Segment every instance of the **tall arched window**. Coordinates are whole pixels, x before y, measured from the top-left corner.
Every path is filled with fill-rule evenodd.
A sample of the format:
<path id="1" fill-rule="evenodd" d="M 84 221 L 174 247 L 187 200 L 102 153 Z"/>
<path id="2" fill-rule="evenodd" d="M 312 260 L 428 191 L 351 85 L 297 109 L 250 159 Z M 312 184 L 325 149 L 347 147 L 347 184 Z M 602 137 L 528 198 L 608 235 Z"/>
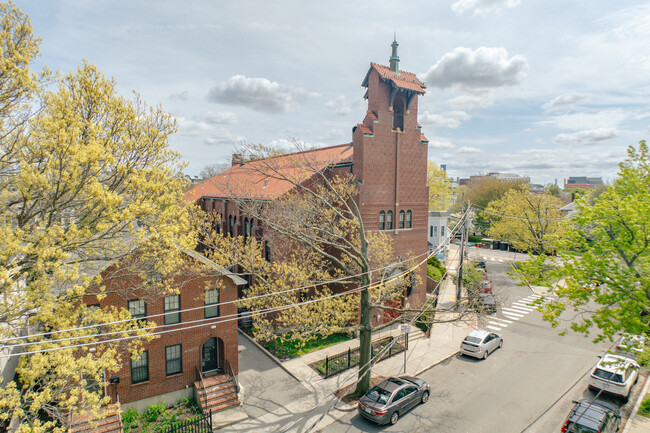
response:
<path id="1" fill-rule="evenodd" d="M 249 227 L 248 220 L 247 216 L 244 220 L 244 228 L 243 226 L 244 232 L 244 238 L 247 239 L 249 235 Z"/>
<path id="2" fill-rule="evenodd" d="M 252 237 L 253 235 L 254 223 L 254 219 L 252 218 L 251 217 L 249 224 L 250 224 L 249 228 L 249 232 Z"/>
<path id="3" fill-rule="evenodd" d="M 388 230 L 392 230 L 393 228 L 393 214 L 392 210 L 390 210 L 387 212 L 386 225 L 386 229 Z"/>
<path id="4" fill-rule="evenodd" d="M 230 236 L 232 237 L 233 235 L 233 216 L 231 215 L 229 215 L 228 220 L 228 231 Z"/>
<path id="5" fill-rule="evenodd" d="M 385 230 L 385 213 L 382 209 L 379 214 L 379 230 Z"/>
<path id="6" fill-rule="evenodd" d="M 404 210 L 400 210 L 399 213 L 399 220 L 398 218 L 399 224 L 399 229 L 403 229 L 405 224 L 405 214 Z"/>
<path id="7" fill-rule="evenodd" d="M 412 228 L 412 212 L 411 210 L 407 210 L 406 215 L 406 228 Z"/>
<path id="8" fill-rule="evenodd" d="M 399 128 L 402 132 L 404 129 L 404 124 L 405 102 L 402 97 L 396 97 L 393 103 L 393 129 Z"/>

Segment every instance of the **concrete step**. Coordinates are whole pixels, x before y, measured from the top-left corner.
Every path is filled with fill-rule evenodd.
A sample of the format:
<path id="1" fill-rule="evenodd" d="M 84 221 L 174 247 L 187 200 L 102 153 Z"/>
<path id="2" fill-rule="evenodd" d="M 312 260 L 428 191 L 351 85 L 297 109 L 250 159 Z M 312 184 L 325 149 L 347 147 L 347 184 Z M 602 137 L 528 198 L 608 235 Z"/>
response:
<path id="1" fill-rule="evenodd" d="M 237 398 L 225 401 L 218 404 L 212 405 L 205 410 L 208 411 L 211 409 L 213 413 L 217 412 L 233 407 L 237 406 L 241 404 L 238 398 Z"/>
<path id="2" fill-rule="evenodd" d="M 71 433 L 93 432 L 102 433 L 120 433 L 124 430 L 122 430 L 120 414 L 113 414 L 94 422 L 90 419 L 80 419 L 73 422 L 70 429 Z"/>

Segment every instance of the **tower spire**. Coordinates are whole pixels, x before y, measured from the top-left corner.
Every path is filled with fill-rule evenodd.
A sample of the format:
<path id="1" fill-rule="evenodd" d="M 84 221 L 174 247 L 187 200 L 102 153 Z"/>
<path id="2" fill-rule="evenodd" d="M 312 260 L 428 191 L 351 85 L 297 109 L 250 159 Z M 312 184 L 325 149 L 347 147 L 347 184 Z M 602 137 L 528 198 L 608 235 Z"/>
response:
<path id="1" fill-rule="evenodd" d="M 392 44 L 391 45 L 392 49 L 392 53 L 390 59 L 390 67 L 393 72 L 398 73 L 399 73 L 399 57 L 397 53 L 397 48 L 399 45 L 396 40 L 396 33 L 394 33 L 394 40 Z"/>

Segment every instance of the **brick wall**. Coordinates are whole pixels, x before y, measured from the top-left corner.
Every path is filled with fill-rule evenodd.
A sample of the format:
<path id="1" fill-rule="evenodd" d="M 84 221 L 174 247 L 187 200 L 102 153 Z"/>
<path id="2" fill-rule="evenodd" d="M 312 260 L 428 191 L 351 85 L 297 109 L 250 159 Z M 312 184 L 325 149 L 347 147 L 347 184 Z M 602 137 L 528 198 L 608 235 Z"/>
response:
<path id="1" fill-rule="evenodd" d="M 212 337 L 220 338 L 224 344 L 224 359 L 229 361 L 235 374 L 238 374 L 238 337 L 236 320 L 210 325 L 209 323 L 220 319 L 214 318 L 192 324 L 186 322 L 204 319 L 204 309 L 200 308 L 192 311 L 182 311 L 180 315 L 181 323 L 174 325 L 164 325 L 163 316 L 150 319 L 156 322 L 158 331 L 181 329 L 177 331 L 158 335 L 150 342 L 144 344 L 144 348 L 148 351 L 149 365 L 149 380 L 136 384 L 131 384 L 130 355 L 124 350 L 118 352 L 122 366 L 119 372 L 110 374 L 119 376 L 119 384 L 108 386 L 108 393 L 114 400 L 116 389 L 123 404 L 191 387 L 196 378 L 196 368 L 201 369 L 202 346 L 205 341 Z M 180 308 L 184 309 L 204 306 L 204 291 L 206 287 L 220 287 L 220 302 L 235 301 L 237 296 L 237 287 L 229 277 L 219 277 L 214 276 L 199 278 L 193 275 L 191 280 L 177 281 L 178 287 L 182 287 L 180 295 Z M 163 298 L 160 294 L 152 296 L 141 289 L 131 289 L 140 285 L 136 276 L 130 279 L 108 279 L 105 285 L 109 294 L 99 303 L 102 308 L 111 305 L 128 309 L 128 300 L 141 298 L 146 299 L 147 315 L 164 313 Z M 182 372 L 167 377 L 165 362 L 165 347 L 181 343 L 182 363 Z M 227 316 L 236 317 L 237 309 L 235 303 L 220 306 L 220 317 Z M 84 301 L 89 305 L 97 303 L 96 296 L 85 296 Z M 183 326 L 193 326 L 202 324 L 206 325 L 183 330 Z M 105 273 L 115 270 L 110 268 Z"/>

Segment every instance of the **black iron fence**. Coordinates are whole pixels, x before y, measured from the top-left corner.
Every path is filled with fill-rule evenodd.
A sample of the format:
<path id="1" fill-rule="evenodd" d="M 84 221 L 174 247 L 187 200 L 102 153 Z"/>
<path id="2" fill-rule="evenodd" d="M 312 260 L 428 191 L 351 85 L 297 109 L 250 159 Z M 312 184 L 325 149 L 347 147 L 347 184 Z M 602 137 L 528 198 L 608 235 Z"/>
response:
<path id="1" fill-rule="evenodd" d="M 200 417 L 188 420 L 178 422 L 173 426 L 163 430 L 163 433 L 212 433 L 212 409 L 207 413 L 203 413 Z"/>
<path id="2" fill-rule="evenodd" d="M 347 370 L 355 366 L 359 365 L 360 351 L 358 347 L 339 354 L 331 356 L 327 356 L 324 360 L 315 364 L 314 367 L 323 377 L 328 378 Z M 372 347 L 371 358 L 373 358 L 395 339 L 397 340 L 381 357 L 379 360 L 385 359 L 408 350 L 408 334 L 402 334 L 397 337 L 387 337 L 372 343 Z"/>

